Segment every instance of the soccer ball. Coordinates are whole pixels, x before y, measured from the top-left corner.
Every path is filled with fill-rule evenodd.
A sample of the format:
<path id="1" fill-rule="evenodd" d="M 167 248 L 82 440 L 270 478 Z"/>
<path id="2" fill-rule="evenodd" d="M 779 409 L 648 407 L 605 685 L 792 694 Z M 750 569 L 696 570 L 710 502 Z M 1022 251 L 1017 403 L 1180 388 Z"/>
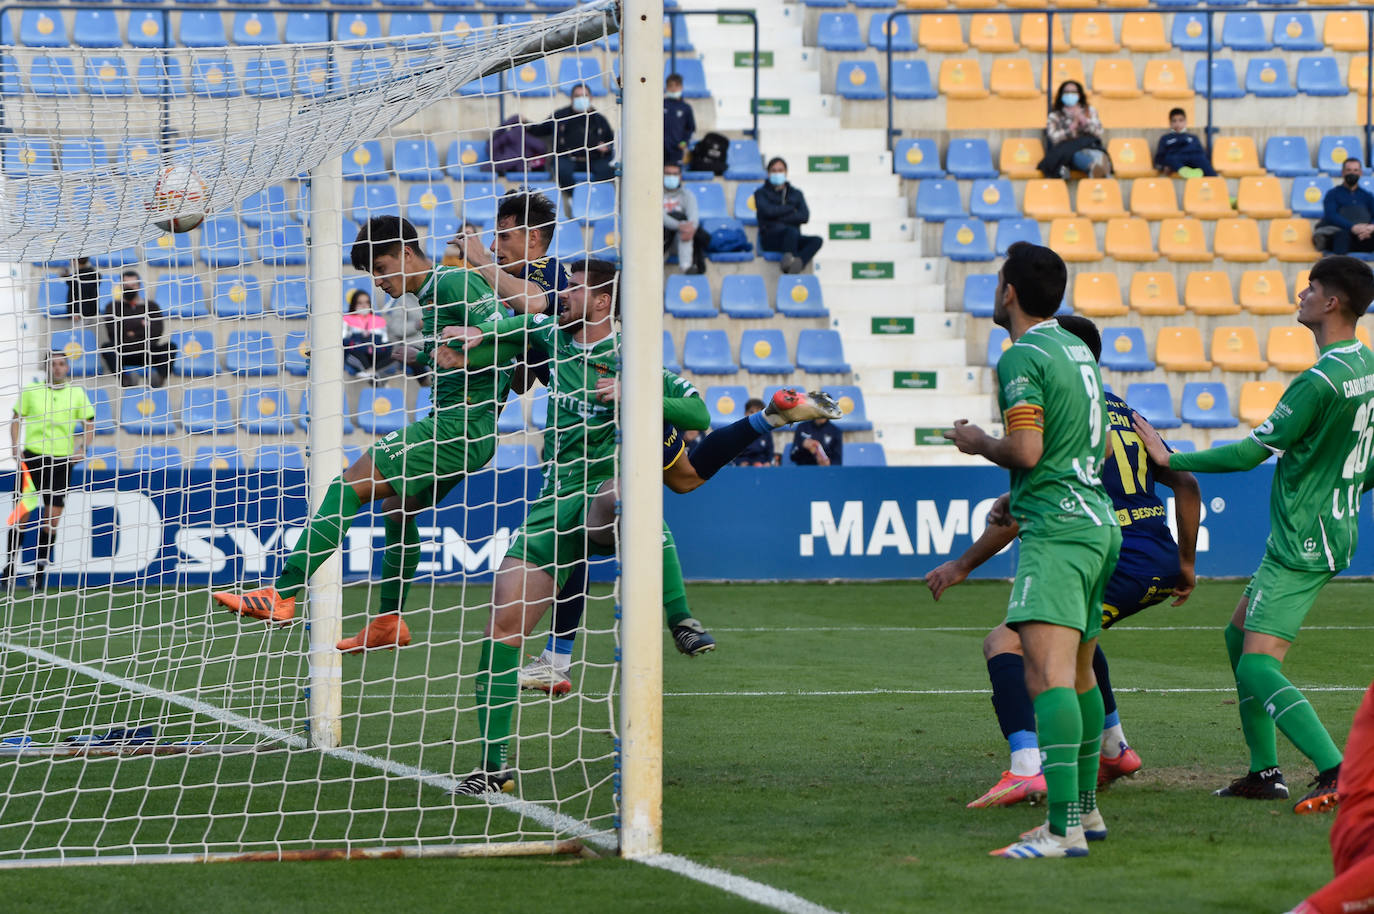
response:
<path id="1" fill-rule="evenodd" d="M 163 169 L 158 176 L 152 199 L 147 205 L 150 212 L 156 217 L 155 225 L 164 232 L 184 233 L 193 230 L 204 221 L 209 194 L 207 184 L 191 167 L 184 165 L 172 165 Z"/>

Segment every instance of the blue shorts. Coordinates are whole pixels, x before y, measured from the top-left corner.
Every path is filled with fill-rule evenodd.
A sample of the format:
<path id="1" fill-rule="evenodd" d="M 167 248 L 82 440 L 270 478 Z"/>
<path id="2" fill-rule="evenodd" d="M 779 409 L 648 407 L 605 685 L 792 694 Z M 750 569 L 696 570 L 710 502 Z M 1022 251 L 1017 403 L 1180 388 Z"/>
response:
<path id="1" fill-rule="evenodd" d="M 1142 548 L 1140 543 L 1129 543 L 1123 550 L 1115 569 L 1106 586 L 1102 609 L 1102 628 L 1107 629 L 1117 622 L 1169 598 L 1180 583 L 1180 569 L 1177 549 L 1170 542 L 1167 549 L 1163 543 L 1156 546 L 1152 543 Z"/>

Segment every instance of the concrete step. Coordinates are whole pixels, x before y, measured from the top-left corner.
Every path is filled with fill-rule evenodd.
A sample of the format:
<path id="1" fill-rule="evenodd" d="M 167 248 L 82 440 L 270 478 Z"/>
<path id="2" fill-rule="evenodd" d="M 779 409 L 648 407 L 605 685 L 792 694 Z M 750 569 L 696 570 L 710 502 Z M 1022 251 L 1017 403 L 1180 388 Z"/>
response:
<path id="1" fill-rule="evenodd" d="M 818 130 L 840 130 L 833 96 L 812 93 L 790 97 L 790 91 L 780 88 L 772 94 L 761 84 L 760 99 L 778 98 L 787 100 L 787 115 L 771 115 L 760 112 L 760 131 L 772 116 L 790 121 L 793 117 L 818 120 Z M 730 130 L 752 129 L 752 87 L 748 82 L 742 81 L 730 89 L 714 94 L 717 129 Z M 734 119 L 743 119 L 738 126 L 734 126 Z M 835 125 L 829 126 L 833 118 Z"/>
<path id="2" fill-rule="evenodd" d="M 828 289 L 830 282 L 859 282 L 871 285 L 873 294 L 885 294 L 887 290 L 882 287 L 887 284 L 901 284 L 904 291 L 913 285 L 934 280 L 938 263 L 935 259 L 916 256 L 908 256 L 879 260 L 876 254 L 866 255 L 863 260 L 855 260 L 843 253 L 824 248 L 812 263 L 814 271 Z"/>
<path id="3" fill-rule="evenodd" d="M 830 326 L 840 331 L 844 339 L 854 341 L 879 340 L 892 340 L 907 344 L 916 340 L 965 340 L 967 316 L 961 313 L 925 313 L 902 308 L 877 312 L 870 301 L 868 308 L 840 308 L 830 303 L 827 292 L 827 301 L 831 314 Z M 962 357 L 951 364 L 963 364 Z"/>
<path id="4" fill-rule="evenodd" d="M 966 345 L 964 339 L 942 338 L 924 339 L 913 337 L 894 337 L 884 338 L 869 336 L 851 338 L 846 336 L 846 357 L 855 369 L 855 378 L 875 379 L 880 389 L 894 389 L 905 390 L 936 386 L 939 378 L 924 377 L 893 381 L 893 372 L 917 373 L 924 372 L 937 372 L 945 367 L 966 370 Z M 976 384 L 977 378 L 960 378 L 960 383 L 966 382 L 977 385 L 965 392 L 981 393 L 981 385 Z"/>
<path id="5" fill-rule="evenodd" d="M 824 291 L 826 305 L 834 320 L 852 319 L 868 326 L 872 317 L 928 316 L 942 320 L 952 313 L 945 310 L 943 286 L 937 284 L 900 286 L 887 282 L 831 283 L 825 280 Z"/>
<path id="6" fill-rule="evenodd" d="M 802 189 L 809 201 L 829 197 L 843 199 L 860 186 L 866 195 L 889 195 L 905 204 L 907 200 L 901 195 L 900 180 L 897 176 L 872 167 L 868 162 L 862 171 L 855 169 L 845 172 L 833 172 L 809 171 L 809 158 L 785 157 L 789 168 L 789 180 Z M 771 146 L 760 145 L 767 159 L 772 157 Z M 827 161 L 840 161 L 844 159 L 827 155 Z"/>
<path id="7" fill-rule="evenodd" d="M 720 47 L 704 47 L 693 34 L 693 43 L 701 53 L 708 84 L 714 94 L 718 86 L 728 87 L 736 74 L 746 80 L 752 80 L 751 47 L 748 43 L 733 43 Z M 818 88 L 820 76 L 820 59 L 818 51 L 809 47 L 771 46 L 761 38 L 759 74 L 761 82 L 767 77 L 804 77 L 814 72 Z"/>
<path id="8" fill-rule="evenodd" d="M 885 220 L 912 221 L 913 238 L 917 221 L 908 216 L 908 202 L 899 195 L 867 195 L 865 186 L 863 196 L 828 192 L 813 194 L 809 185 L 802 188 L 807 197 L 808 206 L 811 212 L 811 226 L 831 222 L 858 223 Z"/>
<path id="9" fill-rule="evenodd" d="M 966 419 L 985 428 L 995 419 L 995 400 L 983 394 L 968 394 L 946 393 L 937 389 L 906 391 L 887 391 L 866 383 L 863 389 L 868 415 L 876 423 L 881 421 L 884 425 L 910 428 L 927 427 L 950 427 L 956 419 Z M 906 441 L 913 441 L 913 436 L 909 433 L 903 436 Z"/>
<path id="10" fill-rule="evenodd" d="M 885 455 L 889 466 L 970 466 L 987 465 L 987 461 L 980 457 L 960 453 L 952 445 L 898 448 L 890 445 L 887 441 L 883 441 Z"/>
<path id="11" fill-rule="evenodd" d="M 833 155 L 849 153 L 872 153 L 886 150 L 884 129 L 860 128 L 840 130 L 837 122 L 831 134 L 819 134 L 808 124 L 797 124 L 788 119 L 780 119 L 775 123 L 761 123 L 764 147 L 768 149 L 779 148 L 794 148 L 809 149 L 811 154 L 820 155 L 824 154 Z"/>

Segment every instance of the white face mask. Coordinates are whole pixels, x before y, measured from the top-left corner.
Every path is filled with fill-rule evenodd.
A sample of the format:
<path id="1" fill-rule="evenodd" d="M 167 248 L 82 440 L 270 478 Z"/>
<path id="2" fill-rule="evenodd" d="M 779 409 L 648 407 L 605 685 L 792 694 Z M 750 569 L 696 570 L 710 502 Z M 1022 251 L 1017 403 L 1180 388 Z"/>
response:
<path id="1" fill-rule="evenodd" d="M 580 96 L 572 98 L 572 107 L 574 111 L 581 112 L 586 112 L 590 107 L 590 98 L 587 96 Z"/>
<path id="2" fill-rule="evenodd" d="M 1071 92 L 1063 94 L 1062 98 L 1063 104 L 1068 107 L 1076 106 L 1080 100 L 1080 96 L 1076 93 Z"/>
<path id="3" fill-rule="evenodd" d="M 669 91 L 665 92 L 665 97 L 668 99 L 677 100 L 681 99 L 683 94 L 679 89 L 678 91 Z"/>
<path id="4" fill-rule="evenodd" d="M 770 172 L 768 175 L 768 180 L 772 185 L 779 186 L 787 182 L 787 176 L 785 172 Z"/>
<path id="5" fill-rule="evenodd" d="M 663 180 L 663 185 L 666 190 L 675 190 L 680 186 L 681 180 L 680 175 L 664 175 Z"/>

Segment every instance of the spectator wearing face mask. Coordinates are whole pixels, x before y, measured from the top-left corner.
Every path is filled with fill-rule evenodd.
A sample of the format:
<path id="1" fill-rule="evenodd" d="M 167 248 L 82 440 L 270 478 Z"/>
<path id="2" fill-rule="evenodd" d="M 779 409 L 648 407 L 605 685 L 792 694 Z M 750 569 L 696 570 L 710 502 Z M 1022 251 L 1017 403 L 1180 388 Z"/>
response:
<path id="1" fill-rule="evenodd" d="M 1335 186 L 1325 194 L 1323 206 L 1324 214 L 1314 233 L 1314 246 L 1333 254 L 1347 254 L 1351 252 L 1374 252 L 1374 195 L 1358 185 L 1363 169 L 1360 161 L 1356 156 L 1345 159 L 1342 168 L 1342 183 Z"/>
<path id="2" fill-rule="evenodd" d="M 664 250 L 665 258 L 676 248 L 677 258 L 684 274 L 697 275 L 705 272 L 705 257 L 711 236 L 699 225 L 697 201 L 694 194 L 681 187 L 681 165 L 670 161 L 664 164 L 663 184 L 664 188 L 663 201 Z"/>
<path id="3" fill-rule="evenodd" d="M 1047 151 L 1038 168 L 1046 177 L 1068 178 L 1071 168 L 1084 172 L 1094 178 L 1105 178 L 1111 175 L 1111 164 L 1103 144 L 1103 129 L 1097 111 L 1089 105 L 1081 84 L 1069 79 L 1059 87 L 1053 107 L 1048 116 L 1046 128 Z"/>
<path id="4" fill-rule="evenodd" d="M 560 187 L 567 191 L 573 185 L 575 172 L 588 172 L 591 181 L 607 181 L 613 178 L 614 133 L 608 120 L 592 107 L 590 90 L 584 83 L 572 87 L 570 105 L 556 110 L 548 122 L 526 126 L 526 132 L 536 136 L 553 137 L 554 167 L 555 177 Z"/>
<path id="5" fill-rule="evenodd" d="M 809 210 L 802 191 L 789 183 L 787 164 L 781 157 L 774 157 L 767 165 L 768 178 L 766 183 L 754 192 L 754 200 L 757 214 L 759 243 L 762 250 L 782 253 L 781 267 L 784 273 L 799 273 L 809 264 L 823 245 L 822 237 L 801 234 L 800 227 L 809 221 Z"/>
<path id="6" fill-rule="evenodd" d="M 683 100 L 683 80 L 680 74 L 673 73 L 668 76 L 665 82 L 664 101 L 664 136 L 665 162 L 681 163 L 689 147 L 696 128 L 693 109 L 690 104 Z"/>

